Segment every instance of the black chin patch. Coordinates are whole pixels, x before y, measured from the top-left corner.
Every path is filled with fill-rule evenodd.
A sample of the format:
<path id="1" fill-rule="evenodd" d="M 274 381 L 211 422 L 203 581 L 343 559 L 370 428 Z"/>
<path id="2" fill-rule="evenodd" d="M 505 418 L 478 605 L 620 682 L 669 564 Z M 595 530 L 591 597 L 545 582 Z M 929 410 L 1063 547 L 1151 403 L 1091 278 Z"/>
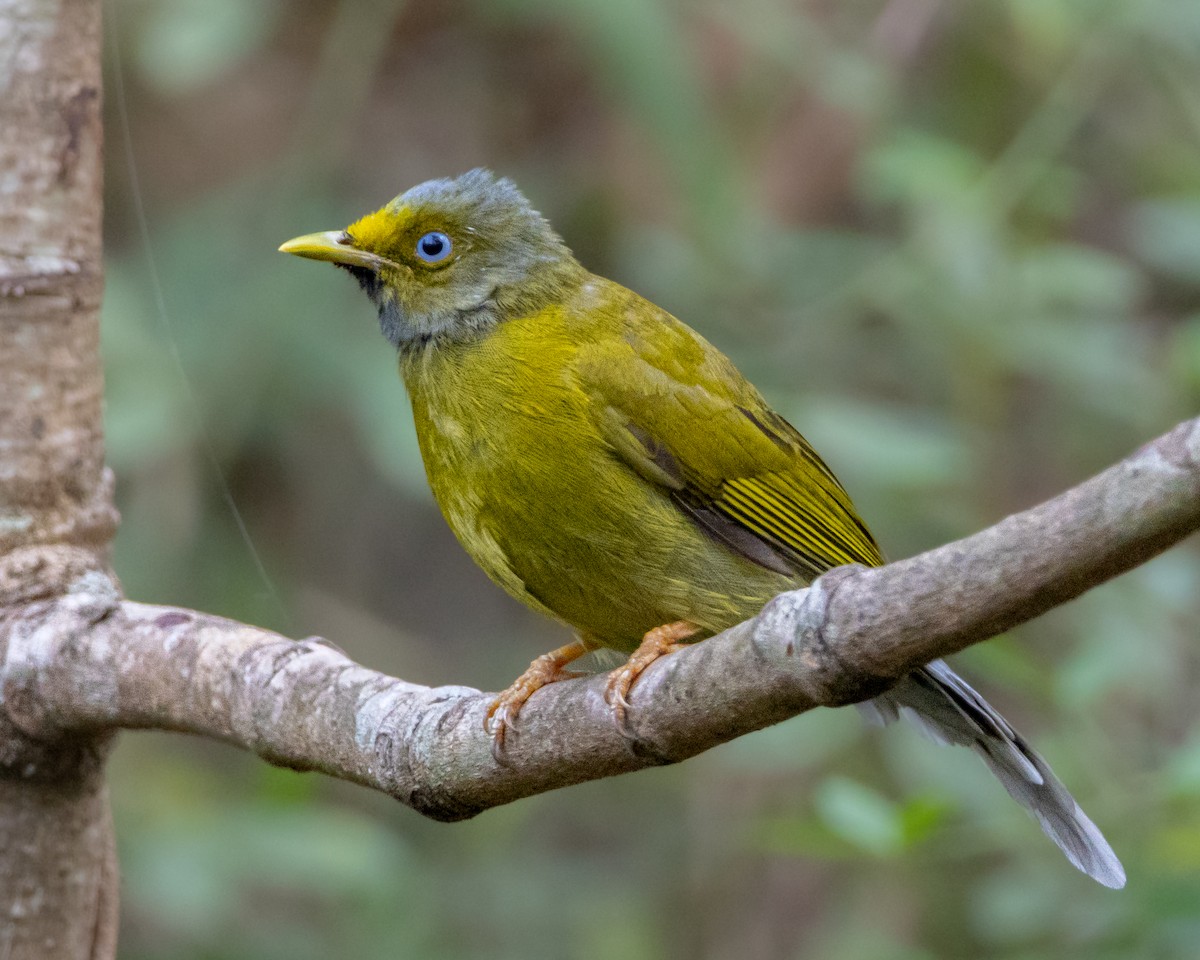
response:
<path id="1" fill-rule="evenodd" d="M 352 275 L 367 295 L 373 302 L 378 303 L 378 296 L 382 285 L 378 275 L 375 271 L 361 266 L 344 264 L 336 264 Z"/>

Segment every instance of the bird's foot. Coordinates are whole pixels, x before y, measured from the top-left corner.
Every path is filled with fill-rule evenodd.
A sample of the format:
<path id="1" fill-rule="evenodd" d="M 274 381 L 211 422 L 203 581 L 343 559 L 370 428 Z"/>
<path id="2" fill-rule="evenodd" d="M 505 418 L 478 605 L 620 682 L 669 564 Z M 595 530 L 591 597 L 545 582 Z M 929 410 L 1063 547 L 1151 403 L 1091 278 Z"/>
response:
<path id="1" fill-rule="evenodd" d="M 619 731 L 629 739 L 636 739 L 636 735 L 628 725 L 628 696 L 633 685 L 647 667 L 661 657 L 679 650 L 687 645 L 684 641 L 698 633 L 700 628 L 686 621 L 678 621 L 653 628 L 645 634 L 641 643 L 624 665 L 610 673 L 603 698 L 613 710 L 613 717 Z"/>
<path id="2" fill-rule="evenodd" d="M 534 659 L 526 670 L 505 690 L 499 694 L 489 707 L 484 720 L 484 730 L 492 736 L 492 756 L 498 763 L 502 763 L 506 736 L 509 730 L 517 731 L 517 719 L 521 709 L 530 696 L 542 687 L 554 682 L 579 677 L 582 673 L 565 669 L 566 665 L 595 649 L 595 645 L 583 639 L 579 639 Z"/>

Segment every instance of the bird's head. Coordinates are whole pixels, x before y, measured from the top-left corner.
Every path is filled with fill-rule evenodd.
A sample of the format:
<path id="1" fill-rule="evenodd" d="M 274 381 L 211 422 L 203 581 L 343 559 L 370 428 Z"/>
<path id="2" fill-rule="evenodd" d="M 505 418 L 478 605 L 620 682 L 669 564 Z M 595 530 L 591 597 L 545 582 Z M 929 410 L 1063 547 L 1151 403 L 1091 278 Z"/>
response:
<path id="1" fill-rule="evenodd" d="M 284 252 L 333 263 L 351 272 L 378 308 L 381 328 L 388 340 L 401 349 L 445 337 L 466 338 L 510 316 L 532 312 L 561 299 L 569 285 L 579 282 L 583 271 L 561 239 L 511 182 L 478 168 L 456 178 L 432 180 L 409 189 L 382 208 L 359 219 L 344 230 L 312 234 L 290 240 L 278 248 Z"/>

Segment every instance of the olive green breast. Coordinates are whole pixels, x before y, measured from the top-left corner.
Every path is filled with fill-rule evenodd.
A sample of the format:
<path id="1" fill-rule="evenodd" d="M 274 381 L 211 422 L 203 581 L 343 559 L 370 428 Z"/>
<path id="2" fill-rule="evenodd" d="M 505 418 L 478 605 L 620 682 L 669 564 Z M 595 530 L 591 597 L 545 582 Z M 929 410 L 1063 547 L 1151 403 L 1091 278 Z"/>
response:
<path id="1" fill-rule="evenodd" d="M 670 499 L 669 492 L 645 479 L 621 458 L 601 428 L 594 398 L 580 385 L 575 364 L 581 347 L 609 338 L 622 338 L 629 303 L 611 295 L 614 285 L 596 278 L 571 304 L 505 320 L 479 339 L 434 345 L 405 354 L 401 361 L 429 483 L 447 521 L 467 551 L 494 581 L 520 600 L 567 623 L 608 646 L 630 651 L 649 628 L 685 619 L 714 633 L 754 614 L 767 599 L 796 581 L 748 561 L 705 532 Z"/>

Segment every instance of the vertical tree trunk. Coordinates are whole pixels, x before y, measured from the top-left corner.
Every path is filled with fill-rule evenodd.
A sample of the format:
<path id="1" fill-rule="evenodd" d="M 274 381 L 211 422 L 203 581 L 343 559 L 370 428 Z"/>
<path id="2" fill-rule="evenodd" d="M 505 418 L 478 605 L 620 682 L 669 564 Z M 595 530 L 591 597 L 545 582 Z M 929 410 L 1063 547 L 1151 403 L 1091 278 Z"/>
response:
<path id="1" fill-rule="evenodd" d="M 13 639 L 37 626 L 39 610 L 80 583 L 108 576 L 108 552 L 116 521 L 104 459 L 101 413 L 102 382 L 98 351 L 98 315 L 102 288 L 101 237 L 100 7 L 98 0 L 0 0 L 0 657 L 12 664 L 22 648 Z M 115 952 L 116 867 L 104 776 L 105 739 L 34 741 L 21 731 L 22 678 L 0 688 L 0 958 L 111 958 Z M 33 664 L 19 675 L 34 678 Z"/>

